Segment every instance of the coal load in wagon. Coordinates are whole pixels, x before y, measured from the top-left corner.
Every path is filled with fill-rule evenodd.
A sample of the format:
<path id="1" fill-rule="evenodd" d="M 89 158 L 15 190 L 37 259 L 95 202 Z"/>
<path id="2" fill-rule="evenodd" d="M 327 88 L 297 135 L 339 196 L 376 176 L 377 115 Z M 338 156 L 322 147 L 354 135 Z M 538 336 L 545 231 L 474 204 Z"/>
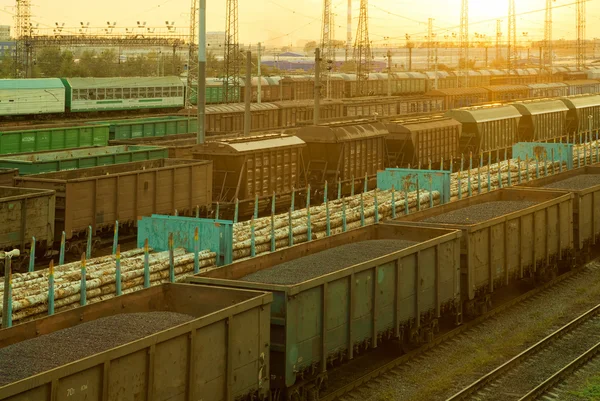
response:
<path id="1" fill-rule="evenodd" d="M 583 174 L 545 185 L 543 188 L 556 189 L 560 189 L 576 191 L 585 189 L 589 188 L 593 186 L 600 185 L 600 174 Z"/>
<path id="2" fill-rule="evenodd" d="M 425 219 L 423 222 L 447 224 L 476 224 L 511 213 L 536 205 L 538 202 L 526 201 L 492 201 L 469 206 Z"/>
<path id="3" fill-rule="evenodd" d="M 417 244 L 418 242 L 402 240 L 372 240 L 347 244 L 326 250 L 307 256 L 289 261 L 251 274 L 241 278 L 242 281 L 257 282 L 269 284 L 288 285 L 296 284 L 358 264 L 393 253 Z"/>
<path id="4" fill-rule="evenodd" d="M 139 313 L 120 314 L 95 320 L 45 335 L 20 342 L 0 349 L 0 387 L 11 383 L 108 350 L 193 320 L 194 316 L 171 312 L 149 312 Z"/>

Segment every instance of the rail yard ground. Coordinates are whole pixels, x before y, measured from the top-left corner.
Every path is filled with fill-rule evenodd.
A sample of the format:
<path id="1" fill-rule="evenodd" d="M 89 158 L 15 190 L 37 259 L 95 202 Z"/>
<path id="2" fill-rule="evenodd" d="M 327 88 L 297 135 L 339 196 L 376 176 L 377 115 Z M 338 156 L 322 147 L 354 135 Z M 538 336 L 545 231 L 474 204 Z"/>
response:
<path id="1" fill-rule="evenodd" d="M 542 292 L 529 300 L 515 306 L 459 335 L 448 342 L 433 348 L 422 355 L 359 388 L 353 393 L 344 396 L 344 400 L 389 401 L 393 400 L 422 401 L 444 400 L 562 326 L 592 307 L 600 303 L 600 260 L 594 260 L 572 277 Z M 568 383 L 568 398 L 556 398 L 574 400 L 592 400 L 597 399 L 600 380 L 596 371 L 590 369 L 586 376 L 575 376 Z"/>

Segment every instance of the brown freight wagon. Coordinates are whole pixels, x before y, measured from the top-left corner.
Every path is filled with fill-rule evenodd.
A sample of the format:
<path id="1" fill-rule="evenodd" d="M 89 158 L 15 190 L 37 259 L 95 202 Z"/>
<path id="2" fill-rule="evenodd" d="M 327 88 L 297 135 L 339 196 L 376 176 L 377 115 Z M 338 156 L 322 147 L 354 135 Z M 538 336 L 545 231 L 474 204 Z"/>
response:
<path id="1" fill-rule="evenodd" d="M 398 98 L 392 97 L 358 97 L 360 98 L 344 99 L 344 116 L 349 117 L 367 117 L 378 116 L 380 117 L 398 115 L 397 105 L 398 103 Z"/>
<path id="2" fill-rule="evenodd" d="M 306 100 L 304 101 L 293 101 L 275 102 L 274 104 L 279 107 L 279 120 L 282 128 L 290 128 L 298 126 L 301 122 L 312 121 L 314 117 L 314 100 Z M 324 119 L 344 117 L 344 106 L 342 102 L 338 100 L 326 100 L 322 99 L 320 103 L 320 117 Z"/>
<path id="3" fill-rule="evenodd" d="M 489 92 L 489 96 L 488 101 L 492 102 L 496 102 L 509 101 L 520 99 L 525 99 L 530 97 L 530 88 L 526 86 L 522 85 L 494 85 L 483 87 Z"/>
<path id="4" fill-rule="evenodd" d="M 449 88 L 445 89 L 432 90 L 425 95 L 427 96 L 437 98 L 443 98 L 445 109 L 449 110 L 488 102 L 489 98 L 489 91 L 483 88 Z"/>
<path id="5" fill-rule="evenodd" d="M 243 131 L 244 127 L 244 119 L 245 105 L 241 103 L 234 104 L 212 105 L 206 106 L 205 127 L 206 132 L 224 132 Z M 268 129 L 280 127 L 279 116 L 279 108 L 275 105 L 271 103 L 263 103 L 259 104 L 253 103 L 251 106 L 251 129 Z M 196 109 L 184 109 L 177 114 L 181 115 L 196 115 Z"/>
<path id="6" fill-rule="evenodd" d="M 17 169 L 5 168 L 0 168 L 0 186 L 4 186 L 5 187 L 9 186 L 13 186 L 13 178 L 19 175 L 19 170 Z"/>
<path id="7" fill-rule="evenodd" d="M 104 230 L 111 230 L 117 220 L 120 227 L 135 227 L 139 217 L 155 214 L 172 214 L 177 210 L 180 215 L 193 215 L 197 206 L 205 210 L 210 209 L 212 198 L 212 162 L 170 159 L 155 160 L 34 175 L 15 178 L 15 185 L 19 187 L 31 187 L 56 190 L 56 225 L 55 238 L 60 241 L 61 231 L 65 231 L 67 240 L 85 234 L 88 226 L 92 226 L 93 233 L 98 234 Z"/>
<path id="8" fill-rule="evenodd" d="M 460 154 L 459 147 L 460 136 L 462 131 L 462 124 L 451 118 L 438 115 L 389 120 L 385 124 L 390 134 L 386 138 L 388 161 L 387 166 L 391 167 L 426 166 L 430 163 L 434 166 L 440 166 L 442 158 L 447 161 Z"/>
<path id="9" fill-rule="evenodd" d="M 72 400 L 87 401 L 146 400 L 163 401 L 186 400 L 221 401 L 247 401 L 268 399 L 270 390 L 270 305 L 273 299 L 272 293 L 210 286 L 179 284 L 163 284 L 21 324 L 0 331 L 0 349 L 13 355 L 14 363 L 27 372 L 40 372 L 33 374 L 13 373 L 12 378 L 26 376 L 13 382 L 0 385 L 0 398 L 12 401 L 55 401 Z M 157 320 L 163 328 L 141 338 L 130 335 L 131 340 L 123 344 L 123 336 L 102 339 L 93 353 L 82 349 L 86 339 L 79 339 L 71 346 L 78 351 L 51 355 L 53 349 L 46 350 L 46 366 L 57 366 L 44 371 L 35 366 L 36 360 L 28 357 L 27 352 L 18 353 L 22 343 L 28 341 L 29 350 L 40 348 L 39 341 L 47 341 L 44 336 L 51 335 L 65 340 L 54 347 L 63 350 L 70 346 L 66 339 L 68 335 L 75 336 L 72 330 L 92 331 L 94 326 L 107 333 L 122 329 L 119 323 L 127 320 L 132 313 L 136 321 L 148 318 L 148 325 Z M 11 370 L 11 361 L 1 361 L 6 367 Z"/>
<path id="10" fill-rule="evenodd" d="M 291 131 L 308 145 L 303 157 L 308 181 L 312 188 L 323 188 L 326 180 L 332 189 L 338 185 L 338 180 L 343 184 L 343 193 L 348 193 L 354 180 L 357 184 L 361 184 L 367 175 L 371 184 L 378 170 L 384 169 L 386 160 L 386 148 L 385 141 L 388 131 L 384 124 L 377 122 L 338 122 L 304 127 Z"/>
<path id="11" fill-rule="evenodd" d="M 445 105 L 443 96 L 437 96 L 439 97 L 433 96 L 400 97 L 396 98 L 397 104 L 397 111 L 399 115 L 415 114 L 420 113 L 430 113 L 443 111 L 448 109 Z"/>
<path id="12" fill-rule="evenodd" d="M 270 212 L 272 195 L 276 193 L 276 208 L 288 208 L 292 191 L 300 187 L 301 179 L 304 175 L 304 165 L 302 160 L 303 148 L 307 147 L 303 141 L 294 136 L 275 134 L 268 134 L 244 138 L 234 138 L 205 143 L 194 148 L 193 155 L 195 159 L 208 160 L 212 161 L 214 166 L 213 191 L 213 201 L 219 202 L 220 210 L 225 215 L 231 217 L 236 199 L 239 201 L 239 217 L 247 217 L 251 215 L 254 207 L 254 203 L 257 197 L 259 201 L 259 213 Z"/>

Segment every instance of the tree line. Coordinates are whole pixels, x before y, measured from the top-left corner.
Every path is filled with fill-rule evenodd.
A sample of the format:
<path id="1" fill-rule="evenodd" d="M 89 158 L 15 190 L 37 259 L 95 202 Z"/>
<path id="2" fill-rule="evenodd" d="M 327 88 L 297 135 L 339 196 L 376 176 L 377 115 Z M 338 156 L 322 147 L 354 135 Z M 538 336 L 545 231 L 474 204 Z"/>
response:
<path id="1" fill-rule="evenodd" d="M 188 67 L 187 56 L 183 57 L 179 54 L 152 52 L 122 58 L 118 52 L 112 49 L 100 51 L 86 50 L 77 58 L 71 50 L 64 50 L 54 47 L 48 47 L 35 52 L 26 76 L 34 78 L 68 77 L 161 76 L 178 76 L 184 73 Z M 208 51 L 206 66 L 208 77 L 222 77 L 224 73 L 224 63 L 214 52 Z M 12 78 L 15 73 L 15 61 L 13 57 L 6 56 L 0 60 L 0 78 Z M 263 75 L 272 75 L 280 72 L 276 70 L 263 65 L 262 70 Z M 253 74 L 258 74 L 257 58 L 254 54 L 252 58 L 252 66 Z M 240 61 L 240 73 L 243 78 L 245 72 L 245 62 L 241 56 Z M 198 62 L 194 59 L 193 64 Z"/>

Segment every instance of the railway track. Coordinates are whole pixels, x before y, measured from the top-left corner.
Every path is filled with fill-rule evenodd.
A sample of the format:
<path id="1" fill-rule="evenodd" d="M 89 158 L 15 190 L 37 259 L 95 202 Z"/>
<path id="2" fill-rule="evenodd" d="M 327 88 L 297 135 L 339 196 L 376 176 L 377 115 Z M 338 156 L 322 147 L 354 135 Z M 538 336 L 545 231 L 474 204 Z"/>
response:
<path id="1" fill-rule="evenodd" d="M 390 355 L 389 350 L 383 350 L 379 356 L 365 356 L 348 365 L 337 372 L 336 377 L 352 376 L 353 378 L 339 380 L 344 384 L 331 383 L 326 391 L 320 395 L 320 401 L 351 400 L 363 399 L 355 397 L 352 392 L 395 369 L 410 362 L 418 359 L 434 348 L 451 340 L 519 304 L 536 297 L 552 287 L 567 281 L 581 272 L 586 266 L 580 266 L 534 289 L 500 304 L 486 313 L 438 336 L 432 341 L 416 349 L 395 357 Z M 384 358 L 385 362 L 377 361 Z M 600 334 L 600 319 L 598 331 Z M 362 373 L 355 375 L 357 371 Z M 597 310 L 600 312 L 600 305 Z"/>
<path id="2" fill-rule="evenodd" d="M 483 401 L 494 400 L 534 400 L 552 386 L 571 374 L 575 369 L 597 353 L 600 349 L 600 305 L 597 305 L 492 371 L 488 373 L 448 399 L 446 401 L 473 400 Z"/>

